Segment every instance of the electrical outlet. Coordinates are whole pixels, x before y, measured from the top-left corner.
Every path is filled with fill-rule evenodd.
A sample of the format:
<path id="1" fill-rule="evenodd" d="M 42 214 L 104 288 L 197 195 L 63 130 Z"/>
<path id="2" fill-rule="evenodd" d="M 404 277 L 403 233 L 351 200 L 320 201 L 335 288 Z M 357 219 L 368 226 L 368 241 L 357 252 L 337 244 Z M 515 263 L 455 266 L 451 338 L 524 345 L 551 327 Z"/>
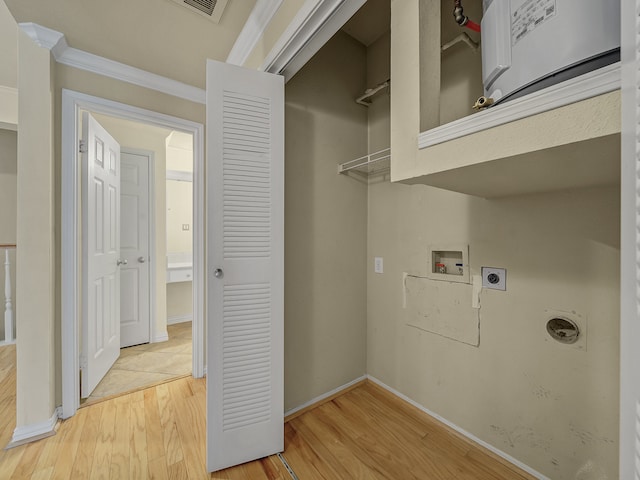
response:
<path id="1" fill-rule="evenodd" d="M 505 291 L 506 289 L 506 269 L 500 268 L 482 267 L 482 288 L 495 289 Z"/>
<path id="2" fill-rule="evenodd" d="M 382 274 L 383 272 L 383 258 L 381 257 L 375 257 L 374 262 L 374 272 L 377 273 Z"/>
<path id="3" fill-rule="evenodd" d="M 190 229 L 190 225 L 188 224 L 182 224 L 182 230 L 185 231 L 189 231 Z"/>

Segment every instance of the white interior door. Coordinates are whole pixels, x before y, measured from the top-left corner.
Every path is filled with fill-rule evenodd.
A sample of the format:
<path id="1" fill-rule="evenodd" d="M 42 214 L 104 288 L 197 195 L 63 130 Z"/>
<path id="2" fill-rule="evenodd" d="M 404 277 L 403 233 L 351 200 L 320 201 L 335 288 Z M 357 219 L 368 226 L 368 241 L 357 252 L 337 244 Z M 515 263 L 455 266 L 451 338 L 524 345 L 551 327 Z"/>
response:
<path id="1" fill-rule="evenodd" d="M 87 398 L 118 357 L 120 352 L 120 263 L 120 145 L 89 113 L 83 112 L 82 190 L 83 268 L 83 304 L 81 374 L 81 397 Z"/>
<path id="2" fill-rule="evenodd" d="M 284 86 L 283 77 L 208 60 L 207 67 L 207 375 L 207 465 L 210 472 L 283 451 L 284 446 L 283 397 L 284 199 Z"/>
<path id="3" fill-rule="evenodd" d="M 121 153 L 121 212 L 120 257 L 124 262 L 121 266 L 120 346 L 124 347 L 150 342 L 150 273 L 149 269 L 150 253 L 150 235 L 149 231 L 150 219 L 149 191 L 150 153 L 137 153 L 123 149 Z"/>

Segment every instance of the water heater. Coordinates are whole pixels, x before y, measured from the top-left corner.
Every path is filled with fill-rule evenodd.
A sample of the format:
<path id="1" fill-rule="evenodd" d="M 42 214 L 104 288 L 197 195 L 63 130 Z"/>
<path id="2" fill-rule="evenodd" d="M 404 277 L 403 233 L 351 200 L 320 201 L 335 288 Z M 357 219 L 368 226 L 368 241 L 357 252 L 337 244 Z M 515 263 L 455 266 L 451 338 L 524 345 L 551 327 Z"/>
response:
<path id="1" fill-rule="evenodd" d="M 514 98 L 618 61 L 620 57 L 620 0 L 483 0 L 482 35 L 482 54 L 483 80 L 485 95 L 493 98 L 496 102 Z"/>

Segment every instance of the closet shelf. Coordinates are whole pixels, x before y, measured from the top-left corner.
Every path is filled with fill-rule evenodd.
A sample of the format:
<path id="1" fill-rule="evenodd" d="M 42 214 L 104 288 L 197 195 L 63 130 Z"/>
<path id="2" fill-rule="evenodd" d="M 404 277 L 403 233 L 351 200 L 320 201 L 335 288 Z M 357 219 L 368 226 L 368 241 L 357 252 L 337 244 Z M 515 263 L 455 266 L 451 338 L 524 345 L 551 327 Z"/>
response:
<path id="1" fill-rule="evenodd" d="M 338 173 L 347 174 L 350 172 L 354 172 L 366 176 L 372 176 L 387 173 L 390 171 L 391 148 L 387 148 L 377 152 L 366 155 L 338 165 Z"/>
<path id="2" fill-rule="evenodd" d="M 356 103 L 363 105 L 367 107 L 371 106 L 372 101 L 371 99 L 380 91 L 386 88 L 390 87 L 390 79 L 383 82 L 372 88 L 367 89 L 362 96 L 355 99 Z"/>

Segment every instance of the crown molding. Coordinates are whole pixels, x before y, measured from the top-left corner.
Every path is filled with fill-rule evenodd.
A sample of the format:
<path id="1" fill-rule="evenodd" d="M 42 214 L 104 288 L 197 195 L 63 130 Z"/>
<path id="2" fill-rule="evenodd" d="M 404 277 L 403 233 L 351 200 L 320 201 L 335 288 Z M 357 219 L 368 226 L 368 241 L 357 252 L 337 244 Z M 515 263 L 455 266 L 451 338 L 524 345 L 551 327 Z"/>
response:
<path id="1" fill-rule="evenodd" d="M 68 45 L 63 34 L 54 30 L 32 23 L 22 23 L 18 25 L 37 45 L 50 50 L 53 56 L 58 63 L 129 83 L 201 104 L 206 104 L 206 97 L 205 90 L 159 75 L 74 48 Z"/>
<path id="2" fill-rule="evenodd" d="M 286 81 L 293 77 L 306 63 L 346 22 L 367 0 L 306 0 L 302 7 L 266 57 L 261 70 L 272 73 L 284 75 Z"/>
<path id="3" fill-rule="evenodd" d="M 66 45 L 63 34 L 59 32 L 34 23 L 29 22 L 27 23 L 19 23 L 18 25 L 21 30 L 25 33 L 39 46 L 52 51 L 57 47 L 60 42 L 62 42 Z"/>
<path id="4" fill-rule="evenodd" d="M 80 50 L 69 47 L 59 55 L 55 57 L 57 62 L 66 65 L 140 86 L 202 104 L 206 103 L 206 96 L 204 90 L 175 80 L 140 69 Z"/>
<path id="5" fill-rule="evenodd" d="M 266 28 L 275 14 L 282 4 L 283 0 L 258 0 L 256 4 L 234 44 L 225 62 L 236 65 L 244 65 L 244 64 L 260 38 L 263 36 Z"/>

